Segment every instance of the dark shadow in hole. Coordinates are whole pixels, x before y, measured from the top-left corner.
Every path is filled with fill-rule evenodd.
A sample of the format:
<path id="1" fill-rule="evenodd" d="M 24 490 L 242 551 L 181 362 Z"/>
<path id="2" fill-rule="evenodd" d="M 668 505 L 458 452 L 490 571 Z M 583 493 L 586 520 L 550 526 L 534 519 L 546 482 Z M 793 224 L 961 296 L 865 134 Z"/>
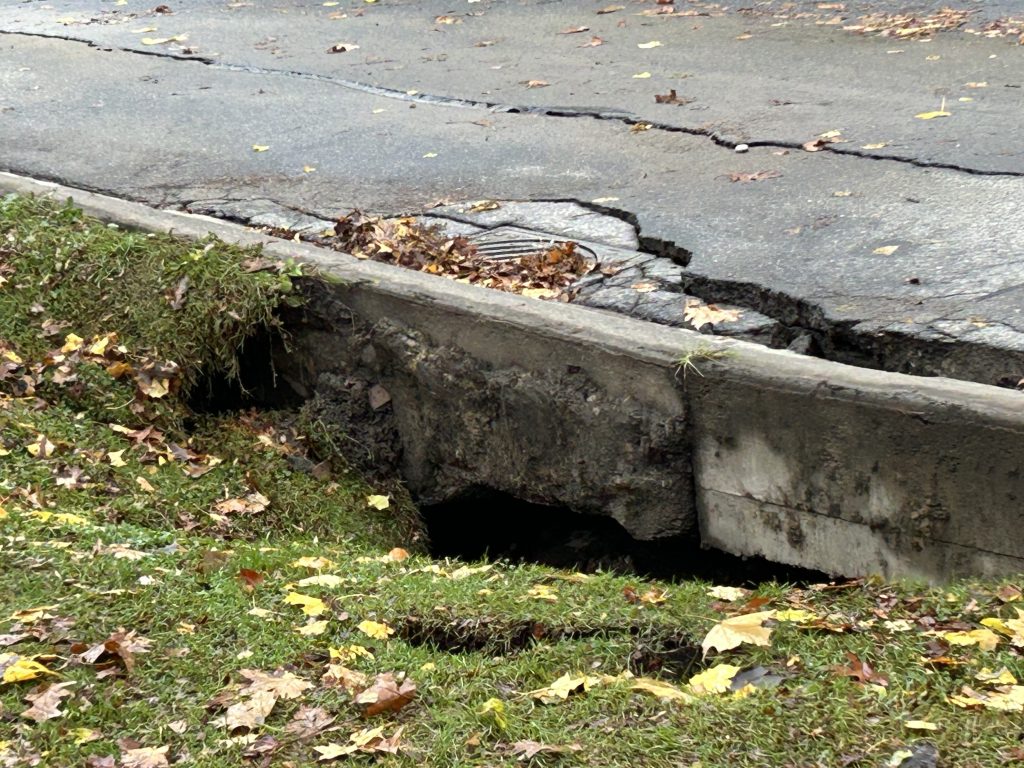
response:
<path id="1" fill-rule="evenodd" d="M 275 350 L 281 345 L 279 335 L 272 330 L 261 330 L 246 339 L 238 354 L 239 368 L 238 377 L 231 377 L 223 370 L 206 371 L 190 395 L 188 403 L 191 410 L 198 413 L 226 413 L 255 407 L 274 409 L 298 408 L 304 401 L 278 373 L 275 367 Z"/>
<path id="2" fill-rule="evenodd" d="M 830 578 L 822 572 L 770 562 L 760 558 L 742 558 L 711 549 L 703 549 L 695 537 L 688 536 L 648 542 L 634 540 L 622 526 L 610 517 L 578 514 L 566 508 L 525 502 L 510 495 L 478 486 L 448 502 L 420 507 L 430 540 L 432 556 L 474 560 L 484 558 L 537 563 L 554 567 L 591 572 L 598 570 L 635 574 L 666 580 L 698 578 L 724 585 L 755 586 L 764 580 L 798 584 L 827 582 Z"/>

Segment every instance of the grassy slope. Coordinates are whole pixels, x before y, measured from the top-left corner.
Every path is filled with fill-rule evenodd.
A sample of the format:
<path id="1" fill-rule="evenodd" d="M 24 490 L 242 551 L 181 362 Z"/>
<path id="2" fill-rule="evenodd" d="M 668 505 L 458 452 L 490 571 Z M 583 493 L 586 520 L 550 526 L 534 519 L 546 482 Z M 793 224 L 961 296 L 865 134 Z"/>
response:
<path id="1" fill-rule="evenodd" d="M 287 280 L 275 272 L 248 272 L 239 266 L 255 253 L 115 231 L 48 203 L 7 199 L 0 206 L 0 348 L 25 362 L 0 385 L 0 632 L 36 634 L 0 650 L 32 657 L 57 674 L 42 681 L 74 682 L 57 718 L 37 723 L 20 716 L 40 679 L 0 684 L 0 766 L 28 765 L 41 752 L 44 766 L 84 765 L 89 756 L 121 756 L 120 739 L 135 739 L 146 747 L 167 747 L 170 761 L 213 767 L 253 764 L 242 752 L 258 735 L 276 738 L 269 765 L 312 765 L 317 744 L 342 743 L 361 728 L 383 724 L 387 735 L 404 725 L 399 754 L 342 758 L 391 765 L 520 765 L 511 745 L 528 740 L 575 750 L 534 756 L 535 763 L 602 766 L 880 766 L 907 745 L 925 738 L 938 746 L 945 766 L 991 766 L 1020 760 L 1021 713 L 958 708 L 945 699 L 966 684 L 983 691 L 992 687 L 973 678 L 983 666 L 1024 676 L 1020 650 L 1004 639 L 994 650 L 950 645 L 924 631 L 979 627 L 982 616 L 1016 616 L 1004 583 L 961 582 L 940 590 L 872 583 L 827 590 L 764 584 L 734 604 L 715 600 L 697 580 L 664 586 L 606 574 L 583 577 L 534 566 L 496 565 L 468 570 L 416 554 L 417 529 L 403 515 L 368 507 L 372 486 L 340 466 L 324 480 L 293 470 L 288 457 L 304 449 L 286 414 L 208 416 L 189 412 L 181 397 L 138 398 L 129 377 L 115 381 L 95 359 L 76 362 L 77 381 L 54 383 L 54 365 L 47 366 L 34 395 L 21 397 L 16 378 L 74 333 L 84 338 L 115 331 L 136 369 L 152 358 L 179 362 L 186 390 L 207 368 L 230 369 L 244 336 L 272 321 L 273 306 L 287 296 Z M 779 686 L 746 696 L 708 695 L 686 703 L 664 701 L 633 689 L 631 680 L 608 681 L 549 706 L 528 695 L 567 672 L 613 676 L 666 653 L 667 644 L 683 635 L 699 639 L 726 614 L 793 607 L 827 617 L 816 629 L 780 622 L 766 647 L 745 646 L 708 659 L 748 667 L 761 665 L 784 678 Z M 299 699 L 278 701 L 264 724 L 247 735 L 216 724 L 225 707 L 206 704 L 245 669 L 288 670 L 314 684 Z M 323 679 L 329 649 L 353 644 L 371 651 L 347 664 L 362 673 L 403 672 L 418 685 L 417 697 L 400 711 L 363 719 L 350 694 Z M 76 658 L 71 642 L 99 643 L 121 627 L 151 640 L 129 672 L 113 657 L 113 676 Z M 285 728 L 299 706 L 321 707 L 335 718 L 326 732 L 302 739 Z M 323 634 L 299 635 L 307 617 L 284 597 L 295 591 L 325 600 Z M 888 682 L 884 687 L 837 674 L 850 652 L 871 664 Z M 685 654 L 655 675 L 681 688 L 699 667 Z M 217 512 L 216 503 L 258 492 L 268 500 L 264 511 Z M 171 443 L 189 448 L 205 475 L 191 477 L 166 453 Z M 665 602 L 627 601 L 625 588 L 667 590 Z M 168 298 L 185 273 L 191 279 L 185 308 L 173 311 Z M 151 423 L 166 432 L 161 438 L 135 439 L 110 425 L 139 429 Z M 358 628 L 367 619 L 396 629 L 389 640 L 371 638 Z M 295 587 L 296 580 L 319 573 L 341 576 L 338 585 Z M 505 727 L 480 707 L 494 697 L 504 704 Z M 56 336 L 39 336 L 50 319 L 71 323 Z M 461 652 L 416 641 L 431 632 Z M 329 558 L 319 569 L 295 564 L 301 556 Z M 938 731 L 908 730 L 907 720 L 932 721 Z M 43 434 L 54 448 L 48 456 L 31 455 Z M 386 556 L 397 545 L 415 553 L 400 563 Z M 259 584 L 239 579 L 241 568 L 259 573 Z M 45 605 L 44 619 L 14 614 Z"/>

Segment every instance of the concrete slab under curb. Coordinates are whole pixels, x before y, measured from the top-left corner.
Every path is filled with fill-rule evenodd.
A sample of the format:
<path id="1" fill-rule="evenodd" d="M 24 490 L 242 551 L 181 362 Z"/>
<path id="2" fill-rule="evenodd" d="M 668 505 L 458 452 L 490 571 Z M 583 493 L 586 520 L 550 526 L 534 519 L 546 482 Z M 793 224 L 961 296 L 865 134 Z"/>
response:
<path id="1" fill-rule="evenodd" d="M 524 299 L 266 236 L 220 221 L 169 211 L 2 173 L 0 191 L 70 198 L 87 213 L 124 226 L 196 238 L 210 234 L 242 244 L 262 243 L 271 255 L 302 259 L 339 280 L 320 287 L 298 383 L 315 388 L 326 376 L 343 374 L 356 327 L 370 341 L 359 350 L 361 371 L 371 371 L 390 392 L 408 483 L 423 498 L 440 501 L 471 481 L 525 498 L 613 516 L 638 539 L 682 534 L 698 520 L 702 541 L 724 550 L 849 575 L 877 573 L 942 580 L 954 575 L 1024 571 L 1024 533 L 1020 525 L 1024 483 L 1024 398 L 1017 392 L 957 380 L 915 377 L 841 365 L 743 342 L 719 339 L 576 306 Z M 322 324 L 345 318 L 348 347 L 331 345 L 333 329 Z"/>

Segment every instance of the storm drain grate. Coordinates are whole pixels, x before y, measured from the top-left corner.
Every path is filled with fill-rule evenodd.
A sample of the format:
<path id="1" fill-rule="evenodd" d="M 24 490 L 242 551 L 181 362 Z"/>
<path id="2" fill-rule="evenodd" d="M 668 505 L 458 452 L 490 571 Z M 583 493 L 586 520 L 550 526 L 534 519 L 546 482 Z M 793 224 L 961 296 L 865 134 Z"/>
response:
<path id="1" fill-rule="evenodd" d="M 479 254 L 489 260 L 499 261 L 512 260 L 528 255 L 545 253 L 553 248 L 563 246 L 571 241 L 576 250 L 584 255 L 588 259 L 596 261 L 598 256 L 592 249 L 577 242 L 552 237 L 532 236 L 527 235 L 510 237 L 506 235 L 497 237 L 490 232 L 472 235 L 468 238 L 476 247 Z"/>

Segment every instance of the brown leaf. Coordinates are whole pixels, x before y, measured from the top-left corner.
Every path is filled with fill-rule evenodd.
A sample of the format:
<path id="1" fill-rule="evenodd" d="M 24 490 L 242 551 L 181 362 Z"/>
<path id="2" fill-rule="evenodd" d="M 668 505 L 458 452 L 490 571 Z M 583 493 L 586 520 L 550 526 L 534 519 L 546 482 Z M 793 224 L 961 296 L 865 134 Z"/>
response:
<path id="1" fill-rule="evenodd" d="M 741 312 L 737 310 L 729 310 L 721 309 L 715 304 L 705 304 L 697 299 L 688 299 L 684 309 L 684 320 L 690 323 L 695 328 L 699 329 L 707 324 L 714 325 L 721 322 L 733 322 L 739 319 Z"/>
<path id="2" fill-rule="evenodd" d="M 283 699 L 297 699 L 307 690 L 313 687 L 312 683 L 285 670 L 279 668 L 270 673 L 254 669 L 243 669 L 238 672 L 242 677 L 250 682 L 241 689 L 242 693 L 254 694 L 262 691 Z"/>
<path id="3" fill-rule="evenodd" d="M 265 577 L 262 573 L 251 569 L 243 568 L 239 570 L 238 578 L 242 585 L 243 589 L 251 592 L 257 586 L 263 582 Z"/>
<path id="4" fill-rule="evenodd" d="M 305 705 L 301 705 L 284 729 L 286 733 L 294 735 L 299 739 L 305 739 L 310 738 L 318 734 L 329 726 L 335 721 L 335 717 L 321 707 L 312 707 Z"/>
<path id="5" fill-rule="evenodd" d="M 671 89 L 668 94 L 657 94 L 654 96 L 656 103 L 663 104 L 669 104 L 684 105 L 690 103 L 695 100 L 688 98 L 679 98 L 675 89 Z"/>
<path id="6" fill-rule="evenodd" d="M 151 644 L 150 640 L 137 634 L 135 630 L 129 632 L 120 627 L 104 641 L 80 651 L 75 651 L 76 646 L 71 647 L 73 651 L 78 652 L 80 660 L 88 664 L 97 664 L 102 659 L 120 659 L 127 672 L 131 673 L 134 667 L 134 654 L 149 652 Z"/>
<path id="7" fill-rule="evenodd" d="M 580 33 L 585 32 L 590 30 L 590 28 L 586 26 L 580 26 L 576 27 L 571 27 L 561 31 L 557 34 L 566 35 Z"/>
<path id="8" fill-rule="evenodd" d="M 731 182 L 742 182 L 744 183 L 782 177 L 782 173 L 775 170 L 764 170 L 760 171 L 747 173 L 745 172 L 733 172 L 728 175 Z"/>
<path id="9" fill-rule="evenodd" d="M 578 46 L 579 48 L 596 47 L 601 45 L 605 42 L 604 39 L 598 36 L 593 36 L 589 41 Z"/>
<path id="10" fill-rule="evenodd" d="M 582 749 L 581 745 L 576 743 L 569 745 L 560 746 L 552 745 L 546 745 L 536 741 L 530 740 L 524 740 L 513 743 L 510 747 L 510 751 L 524 761 L 529 760 L 538 754 L 542 753 L 561 754 L 578 751 Z"/>
<path id="11" fill-rule="evenodd" d="M 229 706 L 225 714 L 224 723 L 228 730 L 233 732 L 237 729 L 245 729 L 252 730 L 264 724 L 266 717 L 270 714 L 277 702 L 277 697 L 266 690 L 255 690 L 245 698 Z"/>
<path id="12" fill-rule="evenodd" d="M 410 679 L 397 680 L 394 673 L 389 672 L 377 675 L 372 685 L 359 693 L 353 698 L 356 703 L 364 706 L 363 717 L 369 717 L 384 712 L 399 710 L 411 701 L 415 696 L 416 686 Z"/>
<path id="13" fill-rule="evenodd" d="M 67 689 L 75 684 L 72 682 L 50 684 L 41 690 L 37 689 L 33 692 L 26 693 L 25 699 L 33 704 L 30 708 L 21 713 L 21 716 L 38 722 L 42 722 L 51 719 L 62 717 L 66 713 L 59 711 L 59 706 L 63 697 L 73 696 L 72 692 Z"/>
<path id="14" fill-rule="evenodd" d="M 188 290 L 190 286 L 190 279 L 188 275 L 184 275 L 178 282 L 172 294 L 169 299 L 171 308 L 176 311 L 182 310 L 185 304 Z"/>
<path id="15" fill-rule="evenodd" d="M 243 751 L 243 756 L 251 759 L 258 758 L 264 758 L 260 765 L 268 765 L 269 755 L 273 754 L 280 746 L 280 741 L 271 735 L 267 734 L 258 738 Z"/>
<path id="16" fill-rule="evenodd" d="M 167 759 L 168 745 L 157 748 L 150 748 L 142 747 L 131 749 L 122 749 L 121 760 L 121 768 L 166 768 L 169 764 Z"/>
<path id="17" fill-rule="evenodd" d="M 551 84 L 549 82 L 542 80 L 529 80 L 522 82 L 529 88 L 540 88 L 549 86 Z"/>
<path id="18" fill-rule="evenodd" d="M 844 666 L 837 666 L 833 668 L 836 675 L 850 677 L 862 683 L 873 683 L 884 687 L 888 685 L 888 679 L 878 674 L 874 670 L 867 662 L 862 660 L 855 654 L 851 652 L 847 652 L 848 664 Z"/>
<path id="19" fill-rule="evenodd" d="M 608 14 L 623 10 L 624 10 L 624 6 L 618 5 L 611 5 L 601 9 L 596 12 L 599 15 Z"/>

